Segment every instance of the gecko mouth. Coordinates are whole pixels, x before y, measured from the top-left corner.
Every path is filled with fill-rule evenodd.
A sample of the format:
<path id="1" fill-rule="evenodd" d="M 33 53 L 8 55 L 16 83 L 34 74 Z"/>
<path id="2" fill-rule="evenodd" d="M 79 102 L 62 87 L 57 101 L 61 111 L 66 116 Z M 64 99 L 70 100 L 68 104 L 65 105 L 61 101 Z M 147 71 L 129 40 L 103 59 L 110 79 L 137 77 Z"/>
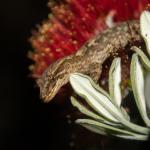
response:
<path id="1" fill-rule="evenodd" d="M 62 81 L 59 80 L 55 86 L 52 87 L 54 88 L 47 90 L 43 90 L 48 92 L 44 93 L 46 94 L 41 94 L 41 97 L 45 103 L 47 103 L 51 101 L 56 95 L 59 91 L 59 90 L 61 87 L 60 88 L 61 83 L 60 82 Z"/>
<path id="2" fill-rule="evenodd" d="M 47 103 L 52 100 L 55 96 L 57 92 L 56 89 L 56 87 L 52 88 L 54 89 L 48 90 L 46 94 L 42 94 L 42 91 L 41 93 L 41 97 L 44 102 Z"/>
<path id="3" fill-rule="evenodd" d="M 45 96 L 42 97 L 43 96 L 41 96 L 43 100 L 45 102 L 43 103 L 47 103 L 56 96 L 54 95 L 56 94 L 51 94 L 53 93 L 53 89 L 50 93 L 49 91 L 49 94 Z"/>

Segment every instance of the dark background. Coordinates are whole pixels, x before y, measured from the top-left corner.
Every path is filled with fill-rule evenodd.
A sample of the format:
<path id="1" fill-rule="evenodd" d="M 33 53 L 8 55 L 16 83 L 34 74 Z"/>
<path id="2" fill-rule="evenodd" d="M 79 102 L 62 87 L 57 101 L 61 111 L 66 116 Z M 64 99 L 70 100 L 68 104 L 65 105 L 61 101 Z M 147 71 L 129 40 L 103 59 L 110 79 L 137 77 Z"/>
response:
<path id="1" fill-rule="evenodd" d="M 0 2 L 0 70 L 0 150 L 6 149 L 14 149 L 18 150 L 35 149 L 49 150 L 64 149 L 72 149 L 74 146 L 74 142 L 73 142 L 76 137 L 75 130 L 76 130 L 76 126 L 70 124 L 69 108 L 70 104 L 69 101 L 61 103 L 53 102 L 49 104 L 44 104 L 39 98 L 39 92 L 34 81 L 30 76 L 30 72 L 27 67 L 32 63 L 27 57 L 27 53 L 31 48 L 30 44 L 28 40 L 31 35 L 32 29 L 35 29 L 36 24 L 40 23 L 47 18 L 49 10 L 47 6 L 48 0 L 6 0 Z M 85 146 L 87 146 L 86 140 L 83 140 L 84 134 L 79 134 L 80 138 L 80 142 Z M 77 149 L 83 149 L 82 146 L 77 146 L 81 148 L 74 148 Z M 89 135 L 87 138 L 91 137 L 88 131 Z M 82 133 L 86 132 L 84 129 Z M 79 132 L 78 128 L 76 132 Z M 92 137 L 96 135 L 94 134 Z"/>
<path id="2" fill-rule="evenodd" d="M 31 48 L 28 40 L 31 35 L 31 30 L 35 28 L 35 25 L 46 19 L 49 11 L 46 6 L 47 0 L 6 0 L 0 2 L 0 150 L 7 149 L 14 149 L 18 150 L 33 149 L 51 150 L 62 149 L 86 149 L 93 150 L 104 149 L 125 149 L 127 145 L 129 149 L 144 149 L 144 146 L 148 145 L 148 142 L 140 143 L 142 142 L 136 142 L 114 139 L 109 144 L 108 148 L 107 147 L 107 140 L 103 137 L 105 145 L 103 148 L 104 144 L 99 141 L 101 137 L 78 127 L 69 121 L 70 116 L 68 115 L 71 111 L 69 102 L 61 103 L 63 104 L 53 102 L 50 104 L 43 104 L 39 98 L 39 92 L 37 88 L 33 79 L 29 77 L 30 71 L 29 73 L 28 67 L 31 62 L 27 57 L 27 53 Z"/>
<path id="3" fill-rule="evenodd" d="M 39 99 L 38 91 L 35 87 L 35 82 L 29 77 L 29 73 L 28 67 L 31 62 L 27 57 L 27 53 L 31 48 L 28 39 L 31 35 L 31 30 L 34 29 L 36 24 L 41 22 L 48 15 L 47 0 L 6 0 L 0 2 L 0 149 L 23 149 L 57 149 L 62 146 L 66 139 L 64 135 L 62 128 L 65 129 L 66 123 L 65 119 L 59 120 L 56 118 L 53 109 L 59 110 L 55 104 L 54 108 L 50 105 L 43 104 Z M 57 140 L 59 144 L 57 146 Z"/>

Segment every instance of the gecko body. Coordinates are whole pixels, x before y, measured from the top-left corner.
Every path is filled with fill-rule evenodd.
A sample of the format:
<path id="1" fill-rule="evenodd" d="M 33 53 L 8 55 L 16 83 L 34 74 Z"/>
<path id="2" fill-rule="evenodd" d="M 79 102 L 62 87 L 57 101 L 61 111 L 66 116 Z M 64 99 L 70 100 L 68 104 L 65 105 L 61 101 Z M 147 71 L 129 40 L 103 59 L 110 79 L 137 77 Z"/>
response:
<path id="1" fill-rule="evenodd" d="M 139 21 L 133 21 L 125 22 L 117 24 L 115 27 L 106 30 L 94 37 L 90 40 L 77 51 L 76 53 L 58 60 L 50 65 L 43 74 L 37 81 L 37 83 L 40 88 L 40 93 L 42 98 L 44 102 L 48 102 L 52 100 L 62 86 L 66 84 L 69 80 L 69 75 L 72 73 L 77 72 L 89 75 L 90 76 L 97 82 L 99 78 L 102 70 L 102 65 L 107 58 L 113 53 L 117 52 L 119 49 L 124 48 L 128 45 L 126 44 L 132 43 L 132 41 L 138 41 L 142 39 L 141 35 L 140 34 L 140 28 Z"/>

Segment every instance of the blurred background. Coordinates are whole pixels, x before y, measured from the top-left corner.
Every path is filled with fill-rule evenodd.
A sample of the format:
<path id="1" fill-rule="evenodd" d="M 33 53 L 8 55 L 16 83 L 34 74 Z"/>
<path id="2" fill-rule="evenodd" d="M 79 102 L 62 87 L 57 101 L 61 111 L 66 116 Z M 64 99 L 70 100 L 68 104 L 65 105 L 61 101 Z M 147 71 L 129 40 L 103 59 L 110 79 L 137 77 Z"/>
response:
<path id="1" fill-rule="evenodd" d="M 42 103 L 39 97 L 39 92 L 34 81 L 30 76 L 30 73 L 28 67 L 32 62 L 27 57 L 27 53 L 31 48 L 30 44 L 28 40 L 31 35 L 31 31 L 35 28 L 35 25 L 43 21 L 47 16 L 49 11 L 47 5 L 47 0 L 12 0 L 14 1 L 6 0 L 0 2 L 0 150 L 6 149 L 14 149 L 18 150 L 33 149 L 52 150 L 63 149 L 67 150 L 72 149 L 83 150 L 81 149 L 93 150 L 130 149 L 144 149 L 148 145 L 150 146 L 149 142 L 140 142 L 107 138 L 92 133 L 73 123 L 71 117 L 74 110 L 71 106 L 68 98 L 64 98 L 69 101 L 58 101 L 47 104 Z"/>

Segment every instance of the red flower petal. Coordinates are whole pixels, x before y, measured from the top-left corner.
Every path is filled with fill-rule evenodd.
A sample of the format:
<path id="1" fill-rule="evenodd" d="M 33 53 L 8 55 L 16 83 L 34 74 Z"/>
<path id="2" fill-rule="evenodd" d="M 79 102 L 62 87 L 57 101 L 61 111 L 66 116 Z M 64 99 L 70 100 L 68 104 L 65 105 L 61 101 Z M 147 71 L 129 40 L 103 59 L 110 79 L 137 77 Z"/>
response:
<path id="1" fill-rule="evenodd" d="M 34 52 L 30 53 L 30 58 L 35 62 L 34 65 L 30 66 L 32 73 L 34 77 L 38 76 L 42 74 L 49 64 L 58 59 L 71 54 L 78 50 L 87 40 L 107 27 L 106 23 L 106 19 L 109 17 L 113 17 L 114 21 L 117 22 L 126 20 L 139 18 L 141 12 L 149 2 L 149 0 L 108 0 L 65 0 L 62 2 L 54 2 L 56 1 L 49 2 L 49 6 L 52 12 L 50 15 L 49 19 L 40 26 L 37 32 L 33 34 L 31 38 L 31 42 Z"/>

